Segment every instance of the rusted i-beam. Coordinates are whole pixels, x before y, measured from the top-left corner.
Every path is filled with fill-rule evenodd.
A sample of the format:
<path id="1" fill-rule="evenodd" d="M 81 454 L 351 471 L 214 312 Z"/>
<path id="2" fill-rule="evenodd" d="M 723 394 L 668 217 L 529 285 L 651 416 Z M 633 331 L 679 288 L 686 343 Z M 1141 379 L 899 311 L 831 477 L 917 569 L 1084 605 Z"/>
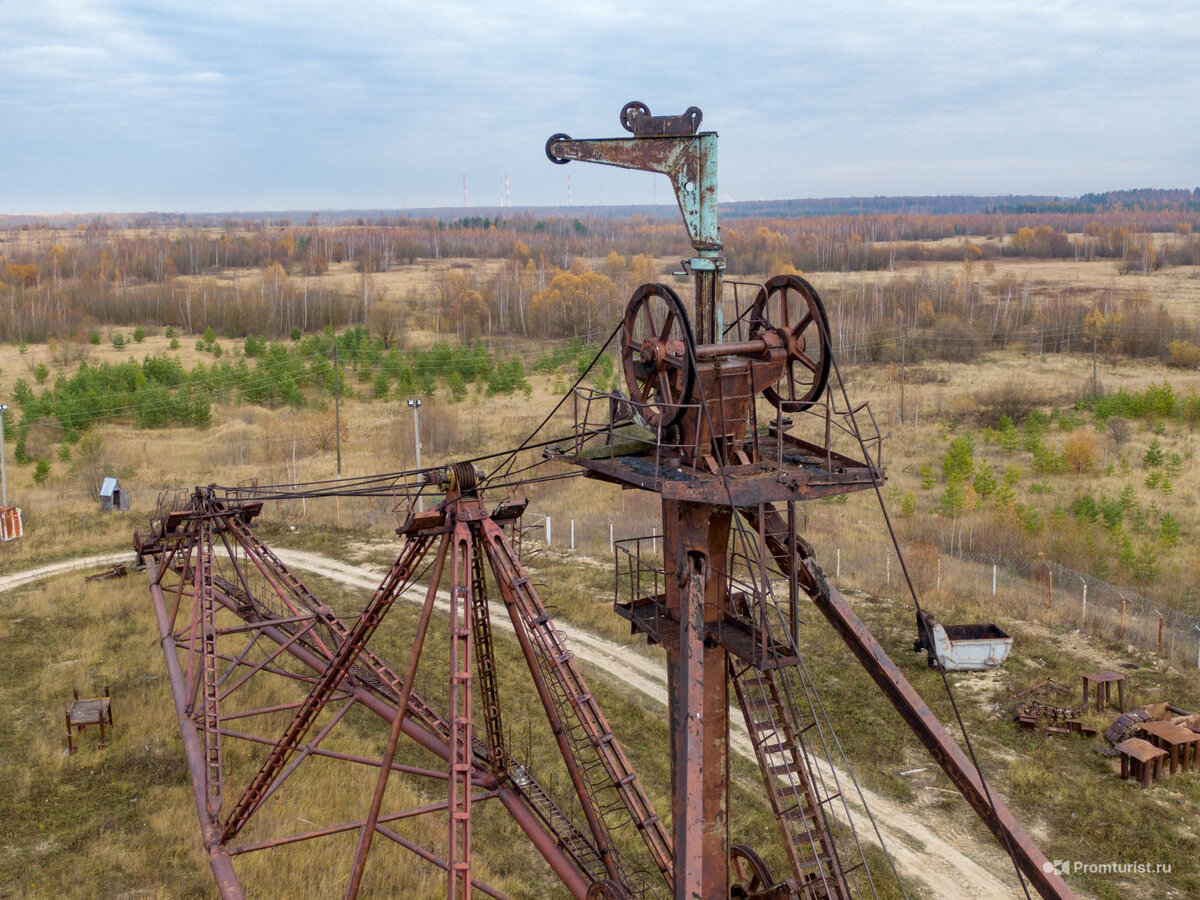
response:
<path id="1" fill-rule="evenodd" d="M 978 771 L 869 630 L 811 557 L 800 562 L 806 577 L 801 580 L 818 610 L 822 613 L 897 711 L 1001 844 L 1013 857 L 1018 867 L 1042 897 L 1048 900 L 1073 900 L 1076 896 L 994 791 L 985 788 Z M 791 560 L 781 555 L 775 558 L 786 575 L 790 570 Z"/>

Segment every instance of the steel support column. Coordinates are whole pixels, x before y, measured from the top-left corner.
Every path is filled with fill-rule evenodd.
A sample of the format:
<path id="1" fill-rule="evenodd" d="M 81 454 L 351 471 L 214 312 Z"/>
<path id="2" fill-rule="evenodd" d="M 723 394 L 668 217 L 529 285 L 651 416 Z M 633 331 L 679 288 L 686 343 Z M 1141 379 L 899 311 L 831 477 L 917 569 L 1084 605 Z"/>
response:
<path id="1" fill-rule="evenodd" d="M 668 648 L 668 705 L 672 768 L 676 900 L 728 900 L 729 862 L 728 803 L 728 655 L 722 647 L 703 645 L 703 623 L 718 621 L 725 601 L 728 546 L 732 513 L 728 508 L 663 499 L 666 608 L 680 624 L 681 640 Z"/>
<path id="2" fill-rule="evenodd" d="M 220 896 L 225 900 L 243 900 L 243 894 L 226 848 L 220 840 L 221 823 L 209 809 L 207 763 L 204 746 L 195 724 L 187 712 L 188 695 L 185 677 L 179 662 L 178 648 L 173 636 L 169 616 L 160 583 L 156 561 L 149 557 L 147 561 L 150 590 L 186 759 L 191 775 L 194 798 L 202 832 L 202 837 Z"/>

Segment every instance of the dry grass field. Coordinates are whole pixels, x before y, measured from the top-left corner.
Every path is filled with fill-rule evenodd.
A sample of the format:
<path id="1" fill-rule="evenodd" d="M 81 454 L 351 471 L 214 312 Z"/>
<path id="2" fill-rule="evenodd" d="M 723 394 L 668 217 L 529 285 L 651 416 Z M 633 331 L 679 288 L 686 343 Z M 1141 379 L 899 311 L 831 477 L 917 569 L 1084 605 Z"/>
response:
<path id="1" fill-rule="evenodd" d="M 1078 522 L 1069 509 L 1080 495 L 1113 499 L 1132 488 L 1126 528 L 1134 550 L 1150 545 L 1158 563 L 1156 579 L 1137 588 L 1160 602 L 1200 614 L 1200 597 L 1191 591 L 1200 570 L 1196 432 L 1178 420 L 1133 420 L 1129 439 L 1118 444 L 1079 400 L 1091 394 L 1090 346 L 1076 352 L 1041 356 L 1019 349 L 988 351 L 971 363 L 870 364 L 844 368 L 850 398 L 869 401 L 883 432 L 887 499 L 923 598 L 943 621 L 995 621 L 1016 636 L 1014 655 L 1000 672 L 952 678 L 985 770 L 1051 858 L 1170 862 L 1172 876 L 1090 876 L 1072 882 L 1084 897 L 1186 897 L 1200 895 L 1199 777 L 1168 779 L 1144 794 L 1124 783 L 1084 740 L 1015 732 L 1006 705 L 1008 693 L 1047 676 L 1074 686 L 1083 670 L 1119 667 L 1129 675 L 1135 700 L 1200 708 L 1197 670 L 1084 629 L 1066 603 L 1045 609 L 1039 588 L 1007 578 L 993 599 L 987 569 L 954 558 L 954 546 L 1034 557 L 1040 552 L 1079 568 L 1119 552 L 1112 532 Z M 87 585 L 74 573 L 3 594 L 0 636 L 7 655 L 0 685 L 0 807 L 0 897 L 212 897 L 143 579 Z M 93 428 L 134 502 L 127 515 L 103 515 L 55 452 L 60 438 L 50 428 L 30 431 L 31 449 L 45 450 L 52 467 L 42 484 L 8 456 L 8 497 L 25 511 L 26 536 L 0 547 L 0 576 L 59 559 L 127 547 L 131 531 L 153 514 L 159 494 L 200 484 L 293 483 L 336 477 L 332 403 L 315 392 L 300 409 L 215 403 L 209 427 L 138 429 L 122 419 Z M 804 622 L 807 660 L 863 781 L 1007 879 L 1006 863 L 959 799 L 820 621 Z M 575 479 L 530 486 L 530 521 L 551 516 L 554 545 L 532 559 L 536 577 L 561 617 L 654 657 L 612 612 L 610 537 L 644 536 L 660 526 L 654 498 Z M 871 497 L 861 494 L 842 504 L 809 504 L 805 530 L 828 573 L 840 553 L 842 578 L 861 614 L 945 722 L 952 718 L 936 676 L 912 652 L 912 608 L 893 569 L 888 581 L 885 533 Z M 918 274 L 975 280 L 984 290 L 1027 282 L 1035 299 L 1064 291 L 1146 295 L 1186 321 L 1200 321 L 1200 276 L 1183 267 L 1119 276 L 1113 263 L 1003 259 L 971 264 L 897 265 L 896 272 L 809 273 L 819 290 L 831 296 Z M 532 393 L 488 396 L 474 387 L 457 403 L 443 386 L 421 408 L 422 463 L 427 466 L 509 449 L 534 430 L 575 375 L 531 374 Z M 379 566 L 396 553 L 391 503 L 269 503 L 262 520 L 268 540 Z M 368 385 L 354 382 L 341 404 L 343 477 L 401 471 L 414 467 L 412 414 L 400 396 L 370 399 Z M 1087 469 L 1038 472 L 1033 452 L 985 437 L 980 396 L 1012 382 L 1031 386 L 1047 422 L 1039 439 L 1047 452 L 1063 454 L 1072 436 L 1090 436 L 1094 458 Z M 999 516 L 991 500 L 945 515 L 943 463 L 953 441 L 970 437 L 977 467 L 1018 470 L 1014 501 L 1036 512 L 1043 525 L 1034 533 Z M 596 686 L 627 741 L 661 809 L 665 807 L 664 732 L 660 708 L 596 672 Z M 61 705 L 73 684 L 84 689 L 93 672 L 108 676 L 115 697 L 116 737 L 100 752 L 89 734 L 76 757 L 62 754 Z M 513 897 L 553 897 L 549 880 L 502 817 L 486 817 L 479 827 L 496 852 L 484 851 L 480 869 Z M 1137 392 L 1166 379 L 1179 397 L 1200 389 L 1200 372 L 1102 355 L 1098 375 L 1105 392 Z M 251 896 L 322 897 L 339 890 L 314 858 L 300 852 L 283 871 L 247 868 Z M 362 807 L 363 787 L 316 768 L 310 798 L 281 805 L 275 814 L 302 822 L 319 809 L 321 822 L 349 820 Z M 443 259 L 370 276 L 376 303 L 399 310 L 468 262 Z M 0 394 L 44 363 L 53 379 L 79 365 L 51 345 L 0 346 Z M 85 349 L 89 363 L 167 353 L 189 367 L 212 359 L 194 348 L 197 335 L 181 335 L 177 350 L 153 327 L 144 342 L 114 349 L 109 338 Z M 380 895 L 435 896 L 441 882 L 396 852 L 372 876 Z M 749 766 L 738 768 L 738 799 L 748 811 L 748 838 L 765 841 L 770 832 Z M 1141 461 L 1155 440 L 1167 456 L 1179 456 L 1168 493 Z M 488 345 L 532 363 L 547 345 L 531 340 L 494 336 Z M 356 724 L 345 747 L 378 753 L 383 731 L 365 720 Z M 320 277 L 346 291 L 361 289 L 361 275 L 342 262 Z M 412 611 L 402 610 L 384 642 L 400 654 Z M 363 601 L 336 584 L 314 581 L 342 610 Z M 417 328 L 403 335 L 405 348 L 427 347 L 444 335 Z M 542 436 L 567 437 L 572 423 L 568 407 L 548 424 Z M 1156 529 L 1164 513 L 1180 528 L 1176 545 L 1161 545 Z M 1131 574 L 1115 562 L 1105 578 L 1126 584 Z M 516 733 L 534 718 L 518 706 Z M 484 260 L 474 272 L 484 278 L 495 264 Z M 573 518 L 577 551 L 566 549 Z M 241 343 L 219 337 L 228 352 Z"/>

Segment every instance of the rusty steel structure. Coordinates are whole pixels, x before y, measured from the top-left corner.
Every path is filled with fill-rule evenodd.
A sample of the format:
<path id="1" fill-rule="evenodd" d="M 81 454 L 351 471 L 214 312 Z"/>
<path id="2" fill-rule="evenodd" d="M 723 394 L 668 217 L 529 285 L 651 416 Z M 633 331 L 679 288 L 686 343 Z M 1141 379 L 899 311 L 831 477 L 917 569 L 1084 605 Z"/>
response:
<path id="1" fill-rule="evenodd" d="M 487 475 L 473 460 L 412 472 L 285 488 L 207 487 L 164 501 L 151 528 L 134 536 L 139 559 L 144 559 L 206 851 L 223 898 L 243 896 L 234 860 L 338 834 L 357 835 L 344 882 L 346 900 L 358 897 L 378 843 L 393 843 L 444 871 L 448 899 L 505 895 L 472 873 L 472 827 L 480 804 L 499 802 L 572 898 L 591 900 L 837 900 L 874 895 L 890 864 L 866 852 L 859 831 L 872 825 L 804 659 L 800 622 L 810 608 L 823 616 L 1011 856 L 1020 875 L 1044 898 L 1074 896 L 819 566 L 800 528 L 802 502 L 879 487 L 883 483 L 882 438 L 859 427 L 871 412 L 830 387 L 836 372 L 824 307 L 813 285 L 793 274 L 773 278 L 747 292 L 726 281 L 717 213 L 717 134 L 699 131 L 701 110 L 659 117 L 635 101 L 620 112 L 628 137 L 588 140 L 551 136 L 545 152 L 557 165 L 577 160 L 665 174 L 672 180 L 694 252 L 684 263 L 696 288 L 691 308 L 666 284 L 637 288 L 613 337 L 628 392 L 601 392 L 576 384 L 556 409 L 571 414 L 568 437 L 523 443 Z M 662 535 L 616 542 L 616 613 L 666 653 L 671 806 L 669 823 L 660 817 L 520 557 L 519 524 L 527 502 L 513 493 L 545 466 L 553 479 L 578 475 L 660 496 Z M 266 500 L 299 496 L 390 496 L 402 516 L 400 553 L 373 595 L 356 615 L 339 615 L 284 564 L 251 528 Z M 296 832 L 271 833 L 270 805 L 317 759 L 371 772 L 375 784 L 360 818 Z M 505 618 L 564 777 L 542 783 L 506 736 L 503 712 L 514 688 L 498 675 L 494 619 Z M 745 727 L 779 837 L 773 850 L 743 843 L 730 791 L 730 734 Z M 388 736 L 377 758 L 329 749 L 330 739 L 357 708 L 382 718 Z M 375 640 L 396 602 L 410 594 L 421 604 L 414 635 L 400 668 L 385 660 Z M 393 809 L 386 789 L 394 776 L 440 787 L 442 801 Z M 445 816 L 445 842 L 433 850 L 402 835 L 394 823 L 431 814 Z M 440 628 L 447 664 L 429 693 L 429 648 Z M 434 756 L 440 768 L 396 761 L 404 740 Z M 514 469 L 518 455 L 539 451 L 536 463 Z M 288 684 L 289 696 L 254 688 Z"/>

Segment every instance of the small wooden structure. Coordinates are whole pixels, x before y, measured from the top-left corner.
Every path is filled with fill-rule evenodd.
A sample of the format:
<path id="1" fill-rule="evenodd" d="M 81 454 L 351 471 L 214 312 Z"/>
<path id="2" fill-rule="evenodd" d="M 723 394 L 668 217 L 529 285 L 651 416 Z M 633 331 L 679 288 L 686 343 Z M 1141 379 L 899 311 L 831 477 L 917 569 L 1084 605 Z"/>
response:
<path id="1" fill-rule="evenodd" d="M 77 749 L 74 745 L 73 738 L 74 734 L 81 732 L 89 725 L 98 725 L 100 731 L 99 748 L 103 749 L 106 745 L 105 740 L 105 727 L 112 728 L 113 722 L 109 689 L 106 684 L 103 696 L 81 699 L 77 689 L 73 690 L 73 701 L 68 703 L 65 717 L 69 755 L 73 755 Z"/>
<path id="2" fill-rule="evenodd" d="M 130 507 L 130 496 L 127 490 L 122 489 L 117 478 L 113 477 L 105 477 L 102 483 L 99 494 L 102 512 L 123 511 L 128 511 Z"/>
<path id="3" fill-rule="evenodd" d="M 14 506 L 0 506 L 0 541 L 10 541 L 22 537 L 23 533 L 22 510 Z"/>
<path id="4" fill-rule="evenodd" d="M 1125 675 L 1107 670 L 1100 671 L 1083 675 L 1083 703 L 1085 707 L 1088 703 L 1092 685 L 1095 685 L 1095 709 L 1099 712 L 1112 705 L 1111 687 L 1113 683 L 1117 684 L 1119 699 L 1119 711 L 1124 714 L 1126 710 L 1125 699 Z"/>
<path id="5" fill-rule="evenodd" d="M 1169 772 L 1173 776 L 1180 767 L 1185 774 L 1197 766 L 1198 762 L 1195 758 L 1200 751 L 1200 734 L 1167 721 L 1154 720 L 1142 724 L 1141 728 L 1147 740 L 1154 746 L 1169 753 Z"/>
<path id="6" fill-rule="evenodd" d="M 1121 779 L 1126 780 L 1131 776 L 1140 781 L 1142 789 L 1148 787 L 1151 780 L 1159 780 L 1161 773 L 1163 760 L 1168 753 L 1139 738 L 1131 738 L 1117 745 L 1121 760 Z"/>

